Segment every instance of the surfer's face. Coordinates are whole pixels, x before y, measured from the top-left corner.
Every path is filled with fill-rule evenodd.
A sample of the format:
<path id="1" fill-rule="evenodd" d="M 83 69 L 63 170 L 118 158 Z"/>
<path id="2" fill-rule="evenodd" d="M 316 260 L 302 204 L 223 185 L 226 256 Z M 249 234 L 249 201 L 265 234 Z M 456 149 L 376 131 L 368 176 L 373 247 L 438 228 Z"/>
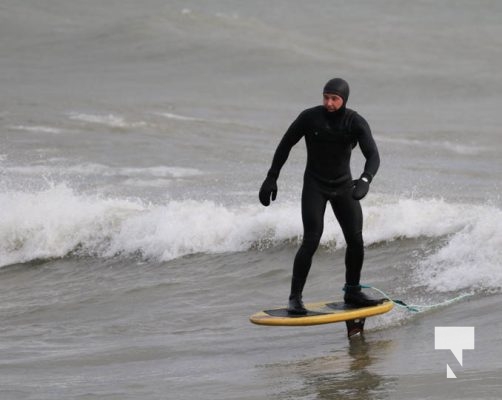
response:
<path id="1" fill-rule="evenodd" d="M 326 108 L 328 112 L 333 112 L 339 110 L 343 105 L 343 98 L 338 95 L 334 94 L 324 93 L 323 96 L 323 104 L 325 108 Z"/>

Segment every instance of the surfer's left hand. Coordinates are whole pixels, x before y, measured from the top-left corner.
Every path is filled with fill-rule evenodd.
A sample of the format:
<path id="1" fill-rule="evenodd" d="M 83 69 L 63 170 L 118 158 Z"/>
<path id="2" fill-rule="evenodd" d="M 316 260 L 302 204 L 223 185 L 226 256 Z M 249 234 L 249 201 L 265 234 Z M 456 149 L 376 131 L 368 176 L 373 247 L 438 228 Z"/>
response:
<path id="1" fill-rule="evenodd" d="M 368 193 L 371 180 L 371 176 L 367 173 L 363 173 L 360 178 L 360 179 L 354 181 L 355 186 L 354 187 L 353 191 L 352 196 L 355 200 L 360 200 L 364 198 L 367 194 Z"/>

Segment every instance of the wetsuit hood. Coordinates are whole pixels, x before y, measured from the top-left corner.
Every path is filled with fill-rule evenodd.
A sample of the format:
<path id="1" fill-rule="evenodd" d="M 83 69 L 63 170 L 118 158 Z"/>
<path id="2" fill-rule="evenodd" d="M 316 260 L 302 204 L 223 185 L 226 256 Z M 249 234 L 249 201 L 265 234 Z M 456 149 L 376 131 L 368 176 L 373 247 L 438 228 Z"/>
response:
<path id="1" fill-rule="evenodd" d="M 340 78 L 335 78 L 328 81 L 324 86 L 323 93 L 335 94 L 341 97 L 344 101 L 343 107 L 345 107 L 348 100 L 350 91 L 348 83 L 344 80 Z"/>

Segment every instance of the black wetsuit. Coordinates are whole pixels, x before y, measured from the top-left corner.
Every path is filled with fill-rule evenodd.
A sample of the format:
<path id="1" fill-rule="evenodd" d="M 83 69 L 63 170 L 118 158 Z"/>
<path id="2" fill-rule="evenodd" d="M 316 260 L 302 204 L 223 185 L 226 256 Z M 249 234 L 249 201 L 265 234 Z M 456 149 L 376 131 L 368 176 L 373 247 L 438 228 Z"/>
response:
<path id="1" fill-rule="evenodd" d="M 305 138 L 307 153 L 307 159 L 302 196 L 302 217 L 304 229 L 303 241 L 295 257 L 291 293 L 301 296 L 310 268 L 313 255 L 319 244 L 323 230 L 324 214 L 328 200 L 343 231 L 347 246 L 345 259 L 346 269 L 346 284 L 354 286 L 359 284 L 364 255 L 362 232 L 363 219 L 360 203 L 352 197 L 353 183 L 350 168 L 351 151 L 358 143 L 366 160 L 364 174 L 372 178 L 376 173 L 380 163 L 379 154 L 368 124 L 362 116 L 344 106 L 339 111 L 329 112 L 323 105 L 304 110 L 288 129 L 277 148 L 268 176 L 277 179 L 280 171 L 287 159 L 291 149 L 301 138 Z"/>

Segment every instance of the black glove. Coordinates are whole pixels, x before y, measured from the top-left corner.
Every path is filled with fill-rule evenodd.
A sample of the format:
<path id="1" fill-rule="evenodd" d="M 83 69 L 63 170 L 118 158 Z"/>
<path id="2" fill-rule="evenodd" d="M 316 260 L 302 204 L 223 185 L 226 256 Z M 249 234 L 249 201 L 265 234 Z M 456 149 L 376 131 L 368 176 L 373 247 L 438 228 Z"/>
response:
<path id="1" fill-rule="evenodd" d="M 367 173 L 363 173 L 360 178 L 360 179 L 354 181 L 354 185 L 355 185 L 352 193 L 352 197 L 356 200 L 360 200 L 364 198 L 367 194 L 369 190 L 369 186 L 371 182 L 372 178 L 372 176 L 371 175 Z"/>
<path id="2" fill-rule="evenodd" d="M 259 198 L 262 205 L 266 206 L 270 206 L 270 200 L 275 201 L 277 194 L 277 187 L 276 178 L 269 174 L 263 183 L 260 189 L 259 194 Z"/>

